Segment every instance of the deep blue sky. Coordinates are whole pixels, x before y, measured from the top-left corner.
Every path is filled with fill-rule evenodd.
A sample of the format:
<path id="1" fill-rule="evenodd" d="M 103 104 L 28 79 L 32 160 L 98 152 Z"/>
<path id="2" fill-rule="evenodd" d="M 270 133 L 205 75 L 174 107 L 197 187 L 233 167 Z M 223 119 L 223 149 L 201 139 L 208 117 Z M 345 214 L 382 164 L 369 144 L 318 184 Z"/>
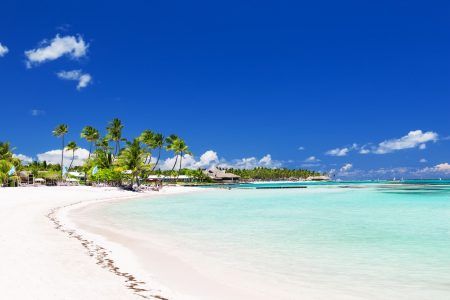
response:
<path id="1" fill-rule="evenodd" d="M 0 43 L 9 48 L 9 52 L 0 59 L 0 93 L 2 116 L 0 140 L 8 140 L 17 148 L 16 152 L 32 156 L 59 147 L 59 142 L 50 133 L 57 123 L 68 123 L 71 131 L 70 139 L 78 139 L 81 128 L 87 124 L 102 128 L 111 118 L 118 117 L 125 123 L 125 135 L 131 137 L 148 128 L 167 133 L 176 133 L 185 138 L 197 157 L 210 148 L 228 160 L 254 156 L 258 159 L 267 154 L 289 167 L 300 167 L 311 155 L 321 160 L 310 166 L 319 170 L 327 170 L 351 163 L 354 170 L 370 170 L 400 168 L 426 168 L 450 161 L 450 119 L 450 1 L 147 1 L 2 1 L 0 16 Z M 40 41 L 53 39 L 58 33 L 62 36 L 81 36 L 89 46 L 86 56 L 74 60 L 66 56 L 26 69 L 24 51 L 39 47 Z M 371 143 L 373 147 L 386 140 L 400 138 L 414 130 L 431 131 L 439 135 L 435 142 L 426 143 L 426 149 L 420 150 L 418 146 L 385 154 L 358 154 L 360 146 Z M 81 90 L 76 90 L 76 82 L 61 80 L 56 75 L 58 71 L 80 69 L 92 75 L 92 84 Z M 356 142 L 359 148 L 341 157 L 325 155 L 326 150 L 349 147 Z M 32 109 L 46 112 L 38 116 L 31 116 Z"/>

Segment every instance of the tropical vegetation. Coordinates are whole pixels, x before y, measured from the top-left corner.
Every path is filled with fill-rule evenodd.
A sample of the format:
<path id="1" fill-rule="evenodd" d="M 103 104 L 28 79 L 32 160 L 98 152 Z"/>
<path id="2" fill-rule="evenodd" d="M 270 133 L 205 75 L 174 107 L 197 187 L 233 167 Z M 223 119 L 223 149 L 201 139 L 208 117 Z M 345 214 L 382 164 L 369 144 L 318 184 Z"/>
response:
<path id="1" fill-rule="evenodd" d="M 16 185 L 19 179 L 18 175 L 20 171 L 27 171 L 35 177 L 43 178 L 54 182 L 77 174 L 78 178 L 82 177 L 82 181 L 88 184 L 99 183 L 105 183 L 109 185 L 128 186 L 140 185 L 143 178 L 153 175 L 170 176 L 177 179 L 182 175 L 186 175 L 198 182 L 208 182 L 212 180 L 200 169 L 194 170 L 183 168 L 183 159 L 188 155 L 193 155 L 184 139 L 174 134 L 165 136 L 161 133 L 146 129 L 138 136 L 130 140 L 123 137 L 124 125 L 120 119 L 116 118 L 107 124 L 103 136 L 100 130 L 90 125 L 86 126 L 81 130 L 80 137 L 89 144 L 89 154 L 83 165 L 75 165 L 77 153 L 80 149 L 79 145 L 74 141 L 65 144 L 65 138 L 69 133 L 69 127 L 65 124 L 58 125 L 52 132 L 54 136 L 61 139 L 61 158 L 59 164 L 51 164 L 44 161 L 36 161 L 26 164 L 22 164 L 19 158 L 14 156 L 12 147 L 6 142 L 0 142 L 0 185 Z M 310 176 L 321 175 L 317 172 L 300 169 L 296 170 L 283 168 L 265 168 L 260 167 L 252 169 L 230 169 L 226 171 L 240 176 L 244 180 L 279 180 L 295 178 L 306 178 Z M 160 162 L 163 149 L 174 155 L 173 164 L 166 170 L 161 170 Z M 69 153 L 69 158 L 68 168 L 61 168 L 64 164 L 65 153 Z"/>
<path id="2" fill-rule="evenodd" d="M 301 179 L 305 179 L 312 176 L 317 176 L 322 175 L 321 173 L 309 170 L 303 169 L 298 169 L 276 168 L 257 167 L 252 169 L 238 169 L 230 168 L 226 171 L 238 175 L 245 180 L 278 180 Z"/>

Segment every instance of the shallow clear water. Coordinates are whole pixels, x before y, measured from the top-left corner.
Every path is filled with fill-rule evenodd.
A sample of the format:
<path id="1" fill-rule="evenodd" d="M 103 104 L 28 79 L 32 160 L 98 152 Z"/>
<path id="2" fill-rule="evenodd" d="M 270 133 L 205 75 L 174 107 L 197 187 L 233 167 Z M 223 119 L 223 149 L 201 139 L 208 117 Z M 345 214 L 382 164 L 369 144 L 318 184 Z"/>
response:
<path id="1" fill-rule="evenodd" d="M 450 185 L 411 185 L 347 184 L 343 187 L 336 185 L 309 186 L 305 189 L 255 189 L 248 186 L 244 189 L 216 190 L 173 196 L 163 196 L 150 200 L 136 200 L 111 204 L 103 208 L 104 212 L 117 225 L 144 232 L 152 232 L 176 241 L 182 246 L 201 253 L 241 271 L 263 275 L 275 282 L 307 287 L 314 290 L 326 288 L 354 296 L 378 295 L 381 299 L 388 297 L 416 299 L 450 299 Z"/>

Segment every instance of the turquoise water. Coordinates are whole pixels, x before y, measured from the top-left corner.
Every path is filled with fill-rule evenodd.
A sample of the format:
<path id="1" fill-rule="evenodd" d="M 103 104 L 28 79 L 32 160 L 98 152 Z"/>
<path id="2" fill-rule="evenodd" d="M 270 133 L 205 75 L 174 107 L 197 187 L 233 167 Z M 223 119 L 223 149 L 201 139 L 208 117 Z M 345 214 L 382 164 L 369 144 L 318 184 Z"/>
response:
<path id="1" fill-rule="evenodd" d="M 134 230 L 156 233 L 176 241 L 182 246 L 203 254 L 243 272 L 262 274 L 267 278 L 297 288 L 303 286 L 313 291 L 327 289 L 337 294 L 363 298 L 396 299 L 450 299 L 450 186 L 445 181 L 426 185 L 415 182 L 405 185 L 396 184 L 354 183 L 312 186 L 302 189 L 255 189 L 255 185 L 246 185 L 239 188 L 216 190 L 172 196 L 163 196 L 150 200 L 137 200 L 115 203 L 105 207 L 105 213 L 116 223 Z"/>

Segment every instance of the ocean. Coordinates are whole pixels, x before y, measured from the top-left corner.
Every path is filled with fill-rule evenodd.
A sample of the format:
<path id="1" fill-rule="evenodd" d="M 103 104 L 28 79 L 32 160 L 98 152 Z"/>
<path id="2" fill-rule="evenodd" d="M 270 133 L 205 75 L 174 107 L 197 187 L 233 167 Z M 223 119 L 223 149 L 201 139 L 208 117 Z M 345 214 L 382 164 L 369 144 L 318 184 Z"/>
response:
<path id="1" fill-rule="evenodd" d="M 434 181 L 424 182 L 414 181 L 402 184 L 355 182 L 324 184 L 284 183 L 236 185 L 229 189 L 206 189 L 202 192 L 116 202 L 102 206 L 100 215 L 115 227 L 122 228 L 155 238 L 161 243 L 175 246 L 182 257 L 183 249 L 207 260 L 208 264 L 232 270 L 253 282 L 269 288 L 275 296 L 280 289 L 279 299 L 330 299 L 330 295 L 336 299 L 450 299 L 450 182 Z M 307 186 L 302 188 L 279 189 L 287 186 Z M 272 190 L 266 187 L 279 187 Z"/>

